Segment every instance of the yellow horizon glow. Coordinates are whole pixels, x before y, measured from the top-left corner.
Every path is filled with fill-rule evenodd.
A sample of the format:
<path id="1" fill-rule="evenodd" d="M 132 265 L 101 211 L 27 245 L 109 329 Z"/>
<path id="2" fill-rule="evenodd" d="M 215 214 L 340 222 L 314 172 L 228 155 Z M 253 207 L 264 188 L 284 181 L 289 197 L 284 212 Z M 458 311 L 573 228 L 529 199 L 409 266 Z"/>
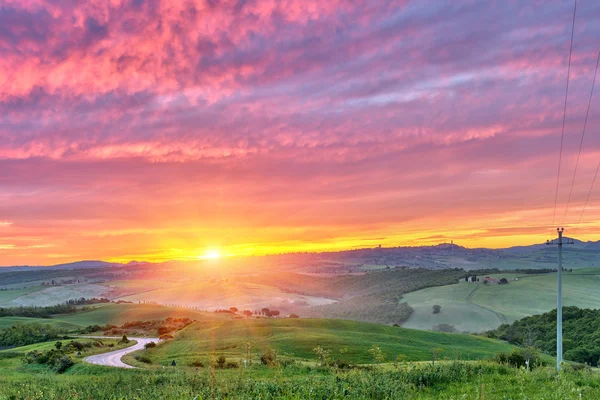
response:
<path id="1" fill-rule="evenodd" d="M 199 259 L 204 260 L 217 260 L 221 258 L 223 256 L 220 250 L 216 249 L 208 249 L 204 254 L 198 257 Z"/>

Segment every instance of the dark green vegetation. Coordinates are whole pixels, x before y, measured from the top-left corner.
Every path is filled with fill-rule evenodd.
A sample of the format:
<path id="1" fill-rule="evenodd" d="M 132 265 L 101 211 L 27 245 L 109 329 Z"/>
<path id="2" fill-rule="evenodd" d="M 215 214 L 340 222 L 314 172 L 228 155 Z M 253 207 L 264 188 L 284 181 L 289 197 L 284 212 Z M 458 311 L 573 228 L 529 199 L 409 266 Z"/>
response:
<path id="1" fill-rule="evenodd" d="M 55 305 L 42 307 L 34 306 L 28 306 L 8 307 L 0 308 L 0 317 L 16 317 L 39 318 L 49 318 L 55 315 L 74 313 L 81 310 L 71 304 L 59 304 Z"/>
<path id="2" fill-rule="evenodd" d="M 58 339 L 61 334 L 64 334 L 64 330 L 58 329 L 52 325 L 36 323 L 32 323 L 30 324 L 18 324 L 8 328 L 0 329 L 0 349 L 21 346 Z"/>
<path id="3" fill-rule="evenodd" d="M 563 344 L 564 356 L 566 360 L 589 364 L 594 367 L 598 366 L 600 358 L 600 310 L 582 309 L 575 307 L 563 307 Z M 534 345 L 545 353 L 556 356 L 556 310 L 542 314 L 524 318 L 509 325 L 505 324 L 494 330 L 486 333 L 486 337 L 499 338 L 514 344 Z"/>

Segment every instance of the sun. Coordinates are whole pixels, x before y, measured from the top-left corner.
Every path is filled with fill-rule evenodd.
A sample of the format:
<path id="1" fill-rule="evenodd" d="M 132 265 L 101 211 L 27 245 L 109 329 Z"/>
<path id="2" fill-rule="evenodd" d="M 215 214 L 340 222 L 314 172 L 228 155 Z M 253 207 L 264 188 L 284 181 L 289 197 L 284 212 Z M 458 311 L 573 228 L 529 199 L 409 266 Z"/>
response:
<path id="1" fill-rule="evenodd" d="M 219 250 L 215 249 L 208 249 L 203 255 L 199 256 L 200 259 L 209 260 L 216 260 L 221 258 L 222 256 L 221 252 Z"/>

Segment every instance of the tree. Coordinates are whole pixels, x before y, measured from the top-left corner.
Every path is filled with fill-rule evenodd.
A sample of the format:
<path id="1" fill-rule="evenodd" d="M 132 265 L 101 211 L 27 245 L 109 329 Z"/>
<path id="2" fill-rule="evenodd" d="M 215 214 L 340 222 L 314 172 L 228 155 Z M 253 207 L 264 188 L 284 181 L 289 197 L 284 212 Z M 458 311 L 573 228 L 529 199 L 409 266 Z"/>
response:
<path id="1" fill-rule="evenodd" d="M 244 347 L 246 358 L 247 361 L 248 359 L 248 362 L 251 362 L 252 354 L 252 349 L 254 345 L 254 342 L 249 340 L 248 340 L 244 342 Z"/>
<path id="2" fill-rule="evenodd" d="M 234 313 L 237 313 L 238 312 L 238 308 L 236 307 L 231 307 L 228 309 Z"/>
<path id="3" fill-rule="evenodd" d="M 406 355 L 402 354 L 398 354 L 396 357 L 396 359 L 394 361 L 394 365 L 396 368 L 400 365 L 403 365 L 407 360 L 407 359 Z"/>
<path id="4" fill-rule="evenodd" d="M 244 310 L 243 313 L 243 315 L 247 317 L 251 317 L 253 315 L 252 311 L 248 310 Z"/>
<path id="5" fill-rule="evenodd" d="M 289 315 L 288 318 L 299 318 L 299 315 L 293 313 Z"/>
<path id="6" fill-rule="evenodd" d="M 501 278 L 499 282 L 499 284 L 508 284 L 508 280 L 505 278 Z"/>
<path id="7" fill-rule="evenodd" d="M 280 311 L 278 310 L 271 310 L 271 315 L 274 316 L 278 316 L 280 315 Z"/>
<path id="8" fill-rule="evenodd" d="M 324 349 L 320 346 L 319 345 L 313 349 L 313 351 L 317 356 L 319 360 L 319 364 L 322 366 L 330 365 L 331 361 L 331 351 L 329 350 Z"/>
<path id="9" fill-rule="evenodd" d="M 440 313 L 442 307 L 439 305 L 435 305 L 431 308 L 433 308 L 433 314 L 437 314 Z"/>
<path id="10" fill-rule="evenodd" d="M 375 363 L 379 364 L 385 361 L 385 356 L 380 347 L 374 344 L 369 350 L 369 352 L 372 356 L 375 362 Z"/>
<path id="11" fill-rule="evenodd" d="M 59 350 L 62 348 L 62 342 L 59 341 L 55 343 L 55 347 L 58 351 Z"/>
<path id="12" fill-rule="evenodd" d="M 440 348 L 432 348 L 432 366 L 435 366 L 435 362 L 436 358 L 440 355 L 438 354 L 444 351 L 444 350 Z"/>

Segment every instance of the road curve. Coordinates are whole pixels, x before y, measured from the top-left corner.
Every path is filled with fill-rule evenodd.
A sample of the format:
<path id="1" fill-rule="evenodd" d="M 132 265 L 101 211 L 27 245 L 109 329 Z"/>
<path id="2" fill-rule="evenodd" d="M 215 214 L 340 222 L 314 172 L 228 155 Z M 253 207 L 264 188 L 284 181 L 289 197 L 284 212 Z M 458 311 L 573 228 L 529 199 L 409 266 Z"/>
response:
<path id="1" fill-rule="evenodd" d="M 125 355 L 144 348 L 145 344 L 152 342 L 158 343 L 160 339 L 154 338 L 132 338 L 134 337 L 128 339 L 138 342 L 134 345 L 126 348 L 91 356 L 84 358 L 84 361 L 92 364 L 124 368 L 136 368 L 121 361 L 121 358 Z M 101 338 L 107 338 L 106 336 Z"/>

